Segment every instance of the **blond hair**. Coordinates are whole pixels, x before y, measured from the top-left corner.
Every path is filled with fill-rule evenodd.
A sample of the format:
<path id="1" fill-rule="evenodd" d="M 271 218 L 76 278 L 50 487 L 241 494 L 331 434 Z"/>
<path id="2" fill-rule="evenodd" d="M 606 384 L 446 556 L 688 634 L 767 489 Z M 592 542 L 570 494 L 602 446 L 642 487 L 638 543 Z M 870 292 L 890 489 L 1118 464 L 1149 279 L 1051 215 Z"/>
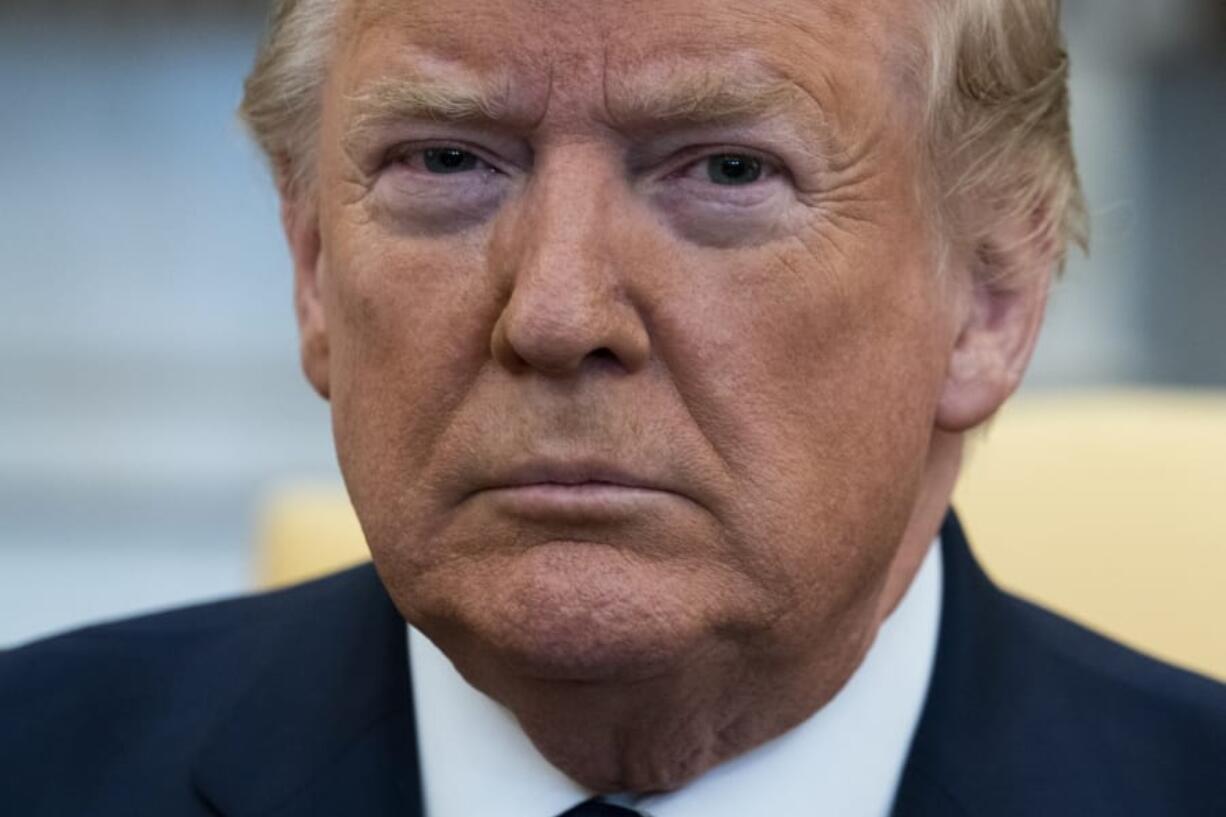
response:
<path id="1" fill-rule="evenodd" d="M 1088 242 L 1088 217 L 1076 167 L 1071 138 L 1069 94 L 1069 61 L 1060 25 L 1061 0 L 929 0 L 941 8 L 928 18 L 934 28 L 929 37 L 926 122 L 931 163 L 940 186 L 943 215 L 957 238 L 974 245 L 1004 219 L 1028 227 L 1021 240 L 1045 246 L 1053 262 L 1062 265 L 1069 242 L 1086 249 Z M 1007 253 L 1011 247 L 996 247 L 995 251 Z"/>
<path id="2" fill-rule="evenodd" d="M 239 112 L 249 131 L 270 162 L 277 183 L 283 195 L 293 197 L 305 196 L 313 185 L 314 160 L 317 146 L 322 91 L 335 32 L 340 0 L 273 0 L 267 27 L 252 69 L 244 83 L 244 93 Z"/>
<path id="3" fill-rule="evenodd" d="M 1027 239 L 1045 242 L 1054 262 L 1062 262 L 1068 242 L 1086 246 L 1087 220 L 1071 144 L 1068 91 L 1068 61 L 1059 22 L 1061 0 L 927 0 L 930 10 L 920 69 L 926 93 L 925 118 L 933 175 L 938 187 L 942 233 L 973 244 L 1002 218 L 1022 219 L 1031 225 Z M 247 82 L 239 113 L 270 162 L 282 193 L 291 197 L 308 195 L 312 187 L 321 98 L 341 0 L 273 0 L 268 28 Z"/>

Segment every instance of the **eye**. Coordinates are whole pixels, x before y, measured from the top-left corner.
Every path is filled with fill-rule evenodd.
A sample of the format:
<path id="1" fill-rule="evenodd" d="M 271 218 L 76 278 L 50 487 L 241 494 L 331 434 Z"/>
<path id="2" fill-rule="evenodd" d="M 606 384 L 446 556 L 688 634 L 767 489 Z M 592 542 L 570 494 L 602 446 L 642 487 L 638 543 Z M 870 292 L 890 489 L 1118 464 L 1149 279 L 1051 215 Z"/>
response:
<path id="1" fill-rule="evenodd" d="M 432 148 L 422 151 L 422 164 L 427 171 L 438 174 L 448 174 L 464 172 L 476 169 L 480 161 L 476 155 L 458 148 L 450 147 Z"/>
<path id="2" fill-rule="evenodd" d="M 401 145 L 389 152 L 387 161 L 417 173 L 431 175 L 455 175 L 478 171 L 490 173 L 497 172 L 495 168 L 475 152 L 455 145 L 440 145 L 425 147 L 418 145 Z"/>
<path id="3" fill-rule="evenodd" d="M 717 150 L 717 152 L 700 153 L 692 158 L 670 177 L 685 183 L 692 192 L 699 193 L 705 190 L 707 195 L 734 196 L 743 197 L 751 190 L 764 193 L 768 182 L 785 173 L 776 162 L 755 152 L 731 150 Z"/>
<path id="4" fill-rule="evenodd" d="M 704 162 L 707 179 L 714 184 L 725 186 L 742 186 L 752 184 L 762 178 L 764 169 L 762 161 L 755 157 L 744 154 L 727 153 L 714 155 L 706 158 Z"/>

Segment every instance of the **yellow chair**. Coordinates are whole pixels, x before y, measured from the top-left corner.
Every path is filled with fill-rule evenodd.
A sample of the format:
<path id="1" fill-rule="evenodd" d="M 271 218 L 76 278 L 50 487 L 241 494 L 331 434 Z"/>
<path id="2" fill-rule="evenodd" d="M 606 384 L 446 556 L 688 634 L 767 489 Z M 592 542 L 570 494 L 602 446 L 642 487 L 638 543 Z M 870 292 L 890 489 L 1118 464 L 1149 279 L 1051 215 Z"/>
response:
<path id="1" fill-rule="evenodd" d="M 1009 403 L 992 425 L 970 444 L 955 502 L 979 559 L 999 584 L 1152 655 L 1226 680 L 1226 393 L 1106 391 L 1097 393 L 1029 397 Z"/>
<path id="2" fill-rule="evenodd" d="M 1000 584 L 1148 653 L 1226 680 L 1226 393 L 1109 392 L 1025 397 L 1012 401 L 990 427 L 969 441 L 966 468 L 954 500 L 981 562 Z M 260 585 L 279 587 L 368 559 L 363 537 L 341 486 L 298 484 L 275 490 L 265 504 L 257 549 Z"/>
<path id="3" fill-rule="evenodd" d="M 261 503 L 255 549 L 257 585 L 268 588 L 287 586 L 352 566 L 370 558 L 360 526 L 343 486 L 335 483 L 293 482 L 273 488 Z"/>

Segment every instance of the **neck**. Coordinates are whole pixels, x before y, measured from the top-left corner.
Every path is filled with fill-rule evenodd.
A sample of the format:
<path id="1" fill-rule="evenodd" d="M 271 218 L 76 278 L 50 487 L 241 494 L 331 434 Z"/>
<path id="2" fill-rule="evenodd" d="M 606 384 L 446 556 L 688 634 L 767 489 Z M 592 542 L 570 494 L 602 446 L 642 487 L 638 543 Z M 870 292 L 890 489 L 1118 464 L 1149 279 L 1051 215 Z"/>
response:
<path id="1" fill-rule="evenodd" d="M 952 496 L 962 465 L 963 437 L 961 433 L 934 431 L 923 480 L 912 514 L 889 570 L 879 600 L 877 627 L 892 613 L 906 592 L 920 567 L 929 546 L 939 530 L 951 503 Z"/>

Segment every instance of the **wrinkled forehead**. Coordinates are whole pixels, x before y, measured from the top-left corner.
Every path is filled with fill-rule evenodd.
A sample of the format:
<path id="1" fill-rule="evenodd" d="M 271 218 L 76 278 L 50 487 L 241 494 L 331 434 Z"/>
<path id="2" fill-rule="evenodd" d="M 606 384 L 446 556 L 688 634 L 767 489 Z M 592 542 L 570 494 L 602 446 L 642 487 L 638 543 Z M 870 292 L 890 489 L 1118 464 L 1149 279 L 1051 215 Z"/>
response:
<path id="1" fill-rule="evenodd" d="M 919 0 L 433 0 L 340 0 L 345 3 L 332 70 L 345 93 L 367 78 L 412 70 L 424 60 L 485 84 L 504 87 L 520 106 L 537 109 L 538 113 L 569 92 L 588 98 L 633 95 L 635 83 L 667 81 L 706 70 L 734 74 L 747 62 L 790 80 L 826 104 L 866 110 L 918 100 L 916 73 L 922 50 L 922 14 Z"/>

